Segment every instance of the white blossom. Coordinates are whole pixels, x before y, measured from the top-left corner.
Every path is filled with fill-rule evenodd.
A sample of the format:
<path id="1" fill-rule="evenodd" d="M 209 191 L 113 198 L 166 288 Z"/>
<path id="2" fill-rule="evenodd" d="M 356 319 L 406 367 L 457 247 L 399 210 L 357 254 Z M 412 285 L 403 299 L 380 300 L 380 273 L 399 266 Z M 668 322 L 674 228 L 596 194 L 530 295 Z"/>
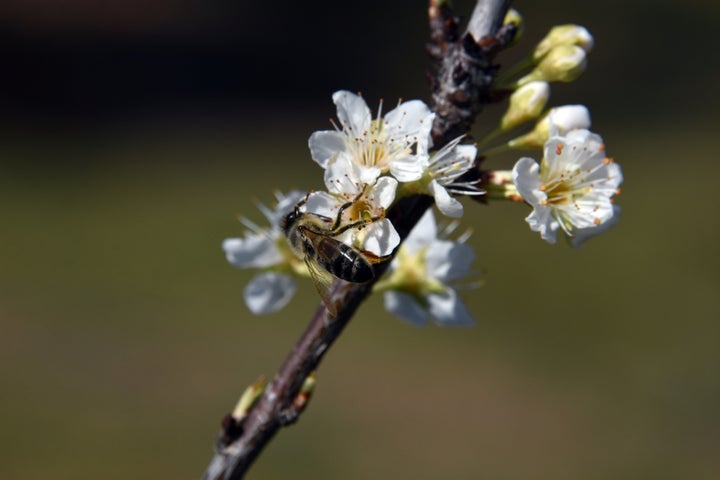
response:
<path id="1" fill-rule="evenodd" d="M 470 195 L 481 195 L 486 193 L 476 186 L 475 182 L 467 182 L 460 180 L 460 177 L 473 167 L 474 161 L 478 151 L 474 145 L 459 145 L 463 137 L 458 137 L 433 154 L 427 161 L 422 162 L 421 166 L 423 173 L 424 193 L 432 195 L 439 210 L 448 217 L 461 217 L 463 213 L 463 206 L 458 200 L 452 197 L 451 193 Z"/>
<path id="2" fill-rule="evenodd" d="M 556 243 L 558 229 L 564 231 L 567 236 L 572 238 L 578 235 L 584 240 L 589 235 L 600 233 L 617 219 L 617 211 L 614 207 L 612 197 L 616 194 L 623 179 L 620 167 L 605 155 L 605 148 L 601 137 L 584 129 L 573 130 L 562 136 L 551 124 L 551 136 L 544 148 L 544 157 L 541 164 L 530 158 L 520 158 L 513 170 L 513 180 L 520 195 L 533 207 L 533 211 L 526 219 L 532 230 L 540 233 L 542 238 L 550 243 Z"/>
<path id="3" fill-rule="evenodd" d="M 274 312 L 285 306 L 294 294 L 296 287 L 291 274 L 305 267 L 290 251 L 283 232 L 280 227 L 281 221 L 305 194 L 298 191 L 293 191 L 286 195 L 276 193 L 277 205 L 273 210 L 258 202 L 257 206 L 269 222 L 269 227 L 261 227 L 246 218 L 240 218 L 241 222 L 248 230 L 243 237 L 225 239 L 222 244 L 228 262 L 237 268 L 244 269 L 252 268 L 261 270 L 244 289 L 244 298 L 247 306 L 254 314 L 266 314 Z"/>
<path id="4" fill-rule="evenodd" d="M 313 160 L 325 169 L 333 158 L 346 157 L 361 168 L 361 179 L 368 184 L 382 173 L 389 173 L 402 182 L 413 181 L 419 178 L 411 173 L 417 171 L 412 166 L 427 155 L 427 151 L 434 115 L 422 101 L 414 100 L 401 103 L 382 118 L 380 111 L 374 120 L 370 111 L 362 97 L 347 91 L 338 91 L 333 94 L 333 100 L 337 107 L 337 116 L 340 124 L 334 130 L 314 132 L 309 139 L 309 146 Z"/>
<path id="5" fill-rule="evenodd" d="M 439 237 L 433 210 L 428 210 L 408 236 L 390 266 L 386 276 L 375 286 L 375 290 L 384 292 L 384 304 L 386 309 L 402 319 L 419 326 L 426 325 L 430 319 L 442 326 L 465 326 L 473 324 L 474 320 L 451 284 L 467 275 L 475 255 L 473 249 L 463 242 L 469 237 L 465 235 L 458 241 L 451 241 Z"/>
<path id="6" fill-rule="evenodd" d="M 349 204 L 341 213 L 340 224 L 345 225 L 360 223 L 360 227 L 347 230 L 336 238 L 347 244 L 374 254 L 380 257 L 390 255 L 400 242 L 400 237 L 389 219 L 384 218 L 386 211 L 394 201 L 398 182 L 394 178 L 383 176 L 369 183 L 364 183 L 362 167 L 350 161 L 348 157 L 342 156 L 331 159 L 326 166 L 325 181 L 327 192 L 323 191 L 312 192 L 308 197 L 303 210 L 327 218 L 329 225 L 337 219 L 341 208 Z"/>

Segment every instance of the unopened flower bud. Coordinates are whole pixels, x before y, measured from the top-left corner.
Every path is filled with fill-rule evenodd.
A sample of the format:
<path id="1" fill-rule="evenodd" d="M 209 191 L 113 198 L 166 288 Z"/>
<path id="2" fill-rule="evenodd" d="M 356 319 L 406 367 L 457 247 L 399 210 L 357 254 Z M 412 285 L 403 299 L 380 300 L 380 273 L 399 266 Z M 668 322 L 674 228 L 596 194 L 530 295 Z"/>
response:
<path id="1" fill-rule="evenodd" d="M 316 376 L 315 372 L 311 372 L 305 380 L 299 392 L 293 401 L 293 405 L 297 412 L 302 412 L 306 408 L 309 401 L 313 394 L 316 382 Z"/>
<path id="2" fill-rule="evenodd" d="M 560 107 L 553 108 L 538 121 L 534 129 L 530 132 L 514 139 L 507 143 L 512 148 L 542 148 L 549 138 L 551 133 L 551 121 L 554 134 L 563 135 L 572 130 L 577 129 L 588 129 L 591 125 L 590 115 L 588 109 L 582 105 L 568 105 Z"/>
<path id="3" fill-rule="evenodd" d="M 516 26 L 516 32 L 512 40 L 511 45 L 515 44 L 521 39 L 524 29 L 524 24 L 523 19 L 520 13 L 516 10 L 511 8 L 508 11 L 503 21 L 503 25 L 512 24 Z"/>
<path id="4" fill-rule="evenodd" d="M 543 39 L 539 43 L 536 47 L 533 56 L 534 61 L 538 62 L 553 49 L 561 45 L 573 45 L 582 48 L 586 53 L 590 52 L 594 44 L 594 39 L 587 29 L 581 26 L 572 24 L 554 26 Z"/>
<path id="5" fill-rule="evenodd" d="M 583 105 L 566 105 L 559 107 L 553 108 L 545 115 L 541 121 L 550 126 L 550 122 L 557 130 L 558 134 L 563 135 L 572 130 L 577 129 L 590 129 L 591 123 L 589 110 Z"/>
<path id="6" fill-rule="evenodd" d="M 246 417 L 250 410 L 263 393 L 264 393 L 267 382 L 264 376 L 261 376 L 257 381 L 246 388 L 231 414 L 236 421 L 239 421 Z"/>
<path id="7" fill-rule="evenodd" d="M 585 71 L 587 62 L 585 50 L 578 46 L 572 45 L 559 45 L 554 48 L 544 56 L 533 71 L 518 81 L 518 85 L 523 85 L 533 81 L 562 82 L 570 82 L 576 79 Z"/>
<path id="8" fill-rule="evenodd" d="M 547 103 L 550 93 L 550 88 L 548 82 L 539 81 L 535 81 L 526 84 L 517 89 L 510 97 L 510 103 L 508 109 L 502 119 L 501 124 L 501 130 L 506 131 L 528 121 L 535 119 L 541 114 Z"/>

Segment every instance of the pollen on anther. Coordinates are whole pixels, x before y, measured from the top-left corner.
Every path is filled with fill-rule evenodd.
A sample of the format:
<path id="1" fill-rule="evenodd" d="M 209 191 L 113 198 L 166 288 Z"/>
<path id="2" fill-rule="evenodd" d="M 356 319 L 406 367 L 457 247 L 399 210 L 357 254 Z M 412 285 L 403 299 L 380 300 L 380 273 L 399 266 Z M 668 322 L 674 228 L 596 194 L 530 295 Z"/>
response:
<path id="1" fill-rule="evenodd" d="M 561 155 L 562 151 L 563 151 L 564 145 L 560 143 L 556 145 L 556 155 Z"/>
<path id="2" fill-rule="evenodd" d="M 609 164 L 613 162 L 614 161 L 613 159 L 609 157 L 605 157 L 603 160 L 603 161 L 605 164 Z"/>
<path id="3" fill-rule="evenodd" d="M 599 218 L 595 218 L 593 221 L 593 222 L 596 226 L 601 224 L 602 222 Z"/>
<path id="4" fill-rule="evenodd" d="M 546 192 L 547 186 L 544 184 L 542 184 L 539 186 L 539 190 L 544 192 L 545 190 Z"/>

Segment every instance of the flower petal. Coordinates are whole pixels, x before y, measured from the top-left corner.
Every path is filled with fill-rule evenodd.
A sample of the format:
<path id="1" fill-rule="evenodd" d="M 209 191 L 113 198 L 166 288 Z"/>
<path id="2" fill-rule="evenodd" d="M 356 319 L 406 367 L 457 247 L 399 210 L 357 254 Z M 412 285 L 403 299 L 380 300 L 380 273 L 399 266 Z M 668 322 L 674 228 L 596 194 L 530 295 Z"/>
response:
<path id="1" fill-rule="evenodd" d="M 473 248 L 465 243 L 461 243 L 444 240 L 436 240 L 426 254 L 427 269 L 430 275 L 444 283 L 465 277 L 470 270 L 472 263 L 475 259 L 475 253 Z"/>
<path id="2" fill-rule="evenodd" d="M 446 189 L 435 180 L 433 180 L 429 186 L 429 193 L 433 195 L 438 209 L 446 216 L 453 218 L 460 218 L 463 214 L 463 205 L 456 199 L 449 194 Z"/>
<path id="3" fill-rule="evenodd" d="M 574 236 L 570 238 L 570 242 L 573 247 L 578 248 L 589 239 L 604 232 L 618 223 L 621 210 L 620 206 L 614 205 L 613 208 L 613 214 L 610 218 L 599 225 L 594 225 L 593 227 L 585 229 L 577 229 L 573 231 Z"/>
<path id="4" fill-rule="evenodd" d="M 322 167 L 326 168 L 328 161 L 336 156 L 340 152 L 346 151 L 345 136 L 342 132 L 334 131 L 317 131 L 312 134 L 308 141 L 312 159 Z"/>
<path id="5" fill-rule="evenodd" d="M 426 326 L 428 322 L 428 314 L 421 305 L 416 302 L 411 296 L 397 291 L 389 291 L 384 293 L 384 306 L 387 311 L 416 326 Z"/>
<path id="6" fill-rule="evenodd" d="M 448 288 L 444 294 L 431 294 L 427 296 L 430 314 L 437 324 L 443 326 L 470 326 L 474 324 L 474 320 L 465 306 L 458 297 L 456 292 L 452 289 Z"/>
<path id="7" fill-rule="evenodd" d="M 392 204 L 394 202 L 398 183 L 394 178 L 388 177 L 380 177 L 377 181 L 369 193 L 369 195 L 375 205 L 384 209 L 389 208 Z"/>
<path id="8" fill-rule="evenodd" d="M 437 226 L 434 214 L 432 209 L 428 209 L 413 228 L 403 244 L 402 248 L 407 250 L 409 252 L 413 253 L 424 247 L 429 245 L 437 239 Z"/>
<path id="9" fill-rule="evenodd" d="M 417 143 L 422 139 L 425 139 L 417 145 L 427 148 L 431 146 L 429 141 L 434 115 L 426 104 L 418 99 L 400 103 L 397 107 L 386 114 L 383 120 L 384 126 L 387 130 L 388 134 L 388 143 L 392 145 L 397 145 L 408 146 Z"/>
<path id="10" fill-rule="evenodd" d="M 523 157 L 516 162 L 512 173 L 513 181 L 523 199 L 533 206 L 539 206 L 548 196 L 540 190 L 541 181 L 539 176 L 540 166 L 536 161 L 528 157 Z"/>
<path id="11" fill-rule="evenodd" d="M 391 254 L 400 243 L 400 237 L 389 219 L 383 219 L 369 225 L 366 230 L 366 234 L 364 238 L 363 248 L 368 251 L 378 256 L 386 256 Z"/>
<path id="12" fill-rule="evenodd" d="M 278 250 L 274 242 L 269 236 L 261 235 L 247 235 L 246 237 L 225 239 L 222 244 L 222 248 L 225 252 L 227 261 L 237 268 L 262 268 L 277 264 L 282 261 L 282 255 Z"/>
<path id="13" fill-rule="evenodd" d="M 337 215 L 338 203 L 337 198 L 325 191 L 315 191 L 309 194 L 304 206 L 304 211 L 310 213 L 323 217 L 334 220 Z"/>
<path id="14" fill-rule="evenodd" d="M 343 195 L 349 199 L 353 197 L 361 191 L 364 183 L 361 179 L 360 169 L 357 165 L 353 163 L 349 157 L 345 155 L 341 155 L 329 161 L 326 167 L 324 178 L 325 184 L 329 192 L 338 195 Z"/>
<path id="15" fill-rule="evenodd" d="M 537 206 L 530 215 L 526 217 L 526 221 L 532 230 L 540 233 L 543 240 L 546 240 L 548 243 L 555 244 L 557 239 L 557 232 L 560 227 L 559 221 L 553 216 L 552 211 L 549 207 Z"/>
<path id="16" fill-rule="evenodd" d="M 400 182 L 409 182 L 419 180 L 422 176 L 425 166 L 421 156 L 417 155 L 407 155 L 393 160 L 390 166 L 390 174 Z"/>
<path id="17" fill-rule="evenodd" d="M 332 98 L 337 107 L 337 115 L 342 127 L 351 138 L 359 138 L 370 129 L 371 121 L 371 113 L 366 103 L 362 97 L 345 90 L 341 90 L 334 93 Z"/>
<path id="18" fill-rule="evenodd" d="M 265 272 L 254 277 L 244 290 L 243 294 L 245 302 L 250 311 L 255 314 L 268 314 L 277 311 L 285 306 L 293 296 L 296 290 L 296 285 L 290 276 L 285 275 L 272 272 Z"/>

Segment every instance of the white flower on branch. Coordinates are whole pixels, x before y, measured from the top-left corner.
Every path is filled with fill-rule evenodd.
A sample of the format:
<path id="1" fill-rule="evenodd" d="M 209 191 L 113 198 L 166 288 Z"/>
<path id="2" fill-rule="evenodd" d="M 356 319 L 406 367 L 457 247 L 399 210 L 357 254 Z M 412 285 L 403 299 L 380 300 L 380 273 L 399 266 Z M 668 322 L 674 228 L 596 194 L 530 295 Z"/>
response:
<path id="1" fill-rule="evenodd" d="M 513 180 L 520 195 L 533 207 L 533 211 L 526 219 L 532 230 L 540 233 L 542 238 L 550 243 L 555 243 L 558 230 L 562 230 L 569 238 L 578 237 L 575 244 L 591 235 L 600 233 L 617 220 L 618 209 L 613 206 L 613 197 L 618 191 L 623 179 L 620 167 L 605 155 L 605 148 L 601 137 L 584 129 L 573 130 L 562 137 L 552 126 L 551 137 L 545 145 L 543 158 L 541 164 L 530 158 L 520 158 L 513 170 Z"/>
<path id="2" fill-rule="evenodd" d="M 462 145 L 458 143 L 465 137 L 461 136 L 452 141 L 435 153 L 419 162 L 415 167 L 419 170 L 420 180 L 408 186 L 408 191 L 415 193 L 423 193 L 433 196 L 437 207 L 445 216 L 457 218 L 463 215 L 463 205 L 456 199 L 450 194 L 475 195 L 482 195 L 486 192 L 479 188 L 475 182 L 466 182 L 460 178 L 473 167 L 474 161 L 477 154 L 477 148 L 473 145 Z"/>
<path id="3" fill-rule="evenodd" d="M 223 241 L 222 247 L 230 264 L 241 269 L 257 269 L 261 270 L 244 289 L 244 299 L 249 309 L 256 314 L 268 314 L 283 308 L 291 299 L 296 289 L 292 274 L 304 274 L 305 265 L 292 254 L 280 226 L 281 221 L 306 193 L 293 191 L 285 195 L 276 192 L 277 204 L 273 210 L 260 203 L 256 204 L 269 223 L 270 227 L 261 227 L 246 218 L 240 218 L 241 222 L 248 230 L 244 236 L 239 238 L 229 238 Z"/>
<path id="4" fill-rule="evenodd" d="M 376 284 L 374 290 L 384 292 L 384 304 L 386 309 L 402 319 L 419 326 L 426 325 L 430 319 L 441 326 L 467 326 L 473 324 L 474 320 L 451 284 L 466 276 L 475 257 L 473 249 L 465 243 L 469 235 L 462 235 L 458 242 L 439 238 L 452 231 L 458 224 L 453 224 L 444 232 L 438 235 L 438 228 L 432 210 L 428 210 L 414 228 L 406 240 L 401 246 L 385 277 Z"/>
<path id="5" fill-rule="evenodd" d="M 417 180 L 415 164 L 426 156 L 434 115 L 422 101 L 414 100 L 401 103 L 382 118 L 380 111 L 374 120 L 370 110 L 362 97 L 347 91 L 338 91 L 333 94 L 333 100 L 337 107 L 337 115 L 340 125 L 333 130 L 315 132 L 310 136 L 309 145 L 313 160 L 325 169 L 332 158 L 346 157 L 361 168 L 361 179 L 368 184 L 382 173 L 390 173 L 399 181 L 404 182 Z"/>
<path id="6" fill-rule="evenodd" d="M 335 222 L 341 209 L 340 225 L 347 225 L 361 223 L 360 227 L 349 229 L 337 237 L 341 242 L 381 257 L 391 254 L 400 242 L 400 237 L 389 219 L 384 218 L 386 211 L 394 201 L 398 182 L 393 178 L 384 176 L 376 179 L 363 174 L 363 169 L 345 156 L 340 156 L 330 160 L 326 166 L 325 175 L 326 192 L 322 191 L 312 192 L 308 197 L 303 210 Z M 370 184 L 363 181 L 370 180 Z"/>

